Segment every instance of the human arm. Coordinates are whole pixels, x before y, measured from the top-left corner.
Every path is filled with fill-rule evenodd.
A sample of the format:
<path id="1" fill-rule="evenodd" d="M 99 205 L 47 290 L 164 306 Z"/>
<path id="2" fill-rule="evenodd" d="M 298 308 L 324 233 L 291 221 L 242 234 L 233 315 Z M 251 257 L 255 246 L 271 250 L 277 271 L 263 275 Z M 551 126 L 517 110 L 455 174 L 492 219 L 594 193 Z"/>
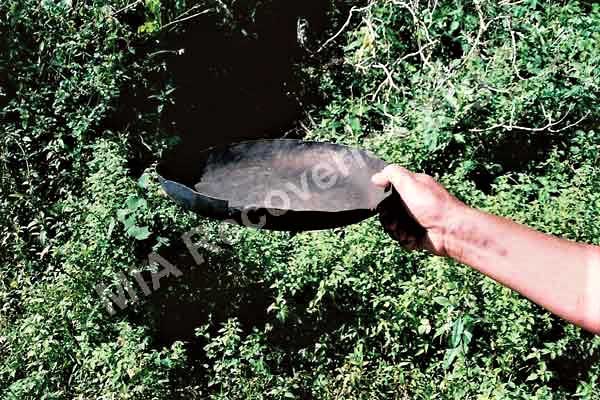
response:
<path id="1" fill-rule="evenodd" d="M 399 166 L 390 166 L 373 177 L 373 182 L 383 187 L 391 184 L 395 187 L 410 214 L 426 230 L 426 236 L 417 239 L 409 232 L 403 231 L 402 226 L 387 218 L 385 211 L 381 215 L 383 225 L 390 234 L 409 249 L 426 249 L 438 255 L 450 257 L 483 273 L 498 282 L 516 291 L 555 314 L 589 331 L 600 334 L 600 247 L 577 243 L 538 232 L 521 224 L 468 207 L 446 191 L 440 184 L 427 175 L 413 173 Z"/>

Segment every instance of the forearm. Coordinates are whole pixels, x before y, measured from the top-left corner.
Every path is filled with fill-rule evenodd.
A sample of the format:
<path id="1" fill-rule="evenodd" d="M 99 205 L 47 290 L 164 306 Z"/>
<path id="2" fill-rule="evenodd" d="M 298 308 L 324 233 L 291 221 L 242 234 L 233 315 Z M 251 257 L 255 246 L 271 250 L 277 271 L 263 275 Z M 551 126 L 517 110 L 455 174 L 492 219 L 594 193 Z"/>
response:
<path id="1" fill-rule="evenodd" d="M 447 254 L 458 261 L 469 265 L 502 284 L 515 290 L 555 314 L 593 332 L 600 333 L 600 248 L 576 243 L 538 232 L 512 221 L 469 208 L 463 208 L 456 215 L 455 220 L 450 222 L 445 235 L 445 246 Z"/>

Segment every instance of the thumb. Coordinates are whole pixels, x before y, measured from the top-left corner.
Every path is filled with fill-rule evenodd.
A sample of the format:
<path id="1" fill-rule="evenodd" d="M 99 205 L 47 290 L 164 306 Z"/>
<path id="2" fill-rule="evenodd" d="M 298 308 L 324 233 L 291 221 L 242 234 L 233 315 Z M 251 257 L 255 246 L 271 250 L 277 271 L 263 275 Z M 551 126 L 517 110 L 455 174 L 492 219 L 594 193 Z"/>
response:
<path id="1" fill-rule="evenodd" d="M 372 176 L 371 181 L 376 185 L 382 187 L 387 187 L 390 182 L 390 181 L 387 175 L 382 172 L 379 172 Z"/>
<path id="2" fill-rule="evenodd" d="M 381 187 L 385 187 L 391 182 L 398 192 L 402 192 L 402 189 L 413 179 L 413 173 L 406 169 L 398 165 L 389 165 L 378 173 L 372 176 L 372 182 L 376 185 Z"/>

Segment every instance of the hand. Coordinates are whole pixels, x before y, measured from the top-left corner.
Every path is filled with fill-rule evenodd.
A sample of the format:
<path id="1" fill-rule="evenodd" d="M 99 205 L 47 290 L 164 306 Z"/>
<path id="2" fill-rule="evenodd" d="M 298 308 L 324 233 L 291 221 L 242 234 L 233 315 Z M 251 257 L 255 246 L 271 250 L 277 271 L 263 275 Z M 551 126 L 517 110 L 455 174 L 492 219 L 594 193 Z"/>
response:
<path id="1" fill-rule="evenodd" d="M 391 165 L 372 177 L 372 182 L 379 186 L 386 187 L 391 183 L 399 194 L 404 204 L 399 203 L 396 207 L 405 207 L 412 218 L 425 229 L 425 236 L 419 239 L 411 232 L 403 230 L 403 226 L 389 217 L 385 210 L 380 213 L 380 219 L 387 232 L 402 245 L 410 250 L 419 249 L 425 249 L 437 255 L 444 256 L 448 255 L 445 243 L 446 235 L 452 225 L 452 221 L 457 220 L 466 206 L 452 195 L 431 177 L 425 174 L 417 174 L 397 165 Z"/>

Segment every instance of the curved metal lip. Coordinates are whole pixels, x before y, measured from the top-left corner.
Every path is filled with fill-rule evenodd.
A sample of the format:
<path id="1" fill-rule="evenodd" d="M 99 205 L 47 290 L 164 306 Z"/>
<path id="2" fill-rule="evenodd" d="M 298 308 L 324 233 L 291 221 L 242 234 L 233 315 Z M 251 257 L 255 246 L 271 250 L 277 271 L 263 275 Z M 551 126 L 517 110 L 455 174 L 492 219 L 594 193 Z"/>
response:
<path id="1" fill-rule="evenodd" d="M 186 209 L 196 212 L 206 217 L 223 220 L 245 226 L 263 229 L 287 231 L 303 231 L 329 229 L 353 224 L 375 215 L 377 207 L 369 208 L 330 210 L 292 210 L 262 207 L 248 207 L 230 206 L 230 201 L 226 199 L 215 197 L 199 192 L 187 185 L 169 177 L 163 173 L 164 167 L 168 160 L 164 160 L 159 163 L 157 170 L 159 181 L 169 197 Z M 200 162 L 205 162 L 207 157 L 213 152 L 239 145 L 272 142 L 283 142 L 343 148 L 349 151 L 358 151 L 373 160 L 381 161 L 382 165 L 387 164 L 368 151 L 355 148 L 343 144 L 306 140 L 282 138 L 284 139 L 265 139 L 241 141 L 225 145 L 212 146 L 194 153 L 194 158 Z M 386 192 L 382 200 L 390 194 Z M 178 154 L 176 148 L 172 155 Z"/>

